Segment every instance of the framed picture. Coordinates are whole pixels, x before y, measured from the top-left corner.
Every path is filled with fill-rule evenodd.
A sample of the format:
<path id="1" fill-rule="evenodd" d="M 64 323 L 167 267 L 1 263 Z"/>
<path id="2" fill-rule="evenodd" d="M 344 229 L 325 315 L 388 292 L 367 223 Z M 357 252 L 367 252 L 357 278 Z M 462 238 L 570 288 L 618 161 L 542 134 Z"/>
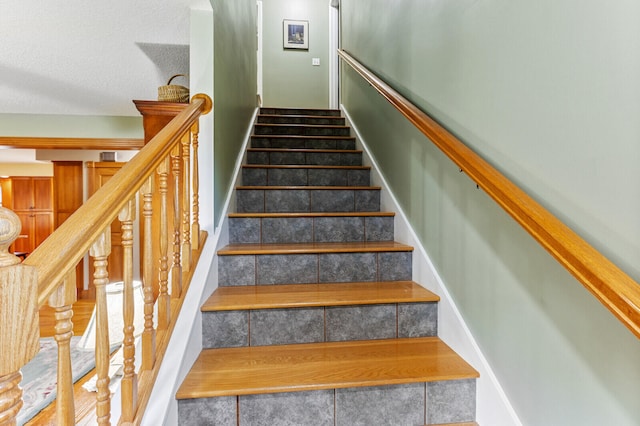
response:
<path id="1" fill-rule="evenodd" d="M 283 49 L 302 49 L 307 50 L 309 49 L 308 21 L 290 20 L 285 19 L 283 22 Z"/>

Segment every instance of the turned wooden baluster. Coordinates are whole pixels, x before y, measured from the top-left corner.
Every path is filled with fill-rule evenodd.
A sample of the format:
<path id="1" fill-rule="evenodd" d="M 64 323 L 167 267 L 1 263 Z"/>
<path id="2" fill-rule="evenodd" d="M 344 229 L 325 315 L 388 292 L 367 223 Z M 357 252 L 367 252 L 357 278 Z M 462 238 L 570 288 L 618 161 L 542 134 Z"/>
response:
<path id="1" fill-rule="evenodd" d="M 168 220 L 167 209 L 169 157 L 168 157 L 158 166 L 159 184 L 158 190 L 160 197 L 160 213 L 159 248 L 160 252 L 159 261 L 159 284 L 158 307 L 158 329 L 163 330 L 167 328 L 170 318 L 170 297 L 168 293 Z"/>
<path id="2" fill-rule="evenodd" d="M 188 132 L 181 138 L 182 152 L 182 184 L 182 210 L 183 214 L 182 233 L 182 267 L 184 271 L 189 271 L 191 262 L 191 249 L 190 196 L 191 185 L 190 176 L 190 132 Z"/>
<path id="3" fill-rule="evenodd" d="M 107 259 L 111 251 L 111 231 L 109 226 L 98 238 L 93 244 L 90 250 L 90 256 L 93 257 L 94 267 L 94 283 L 96 295 L 96 334 L 95 351 L 97 383 L 96 409 L 97 423 L 100 425 L 110 425 L 110 395 L 109 384 L 110 380 L 108 375 L 110 351 L 106 288 L 108 282 Z"/>
<path id="4" fill-rule="evenodd" d="M 200 247 L 200 236 L 199 213 L 199 167 L 198 162 L 199 134 L 199 122 L 196 121 L 191 129 L 192 140 L 193 164 L 192 189 L 192 196 L 193 200 L 192 213 L 193 219 L 191 235 L 192 243 L 192 248 L 197 251 Z"/>
<path id="5" fill-rule="evenodd" d="M 144 234 L 143 248 L 142 276 L 144 296 L 144 330 L 142 336 L 142 359 L 141 370 L 150 370 L 153 368 L 155 355 L 155 331 L 153 321 L 154 302 L 153 289 L 153 264 L 152 241 L 153 236 L 152 221 L 153 210 L 152 206 L 153 184 L 154 180 L 152 175 L 142 186 L 141 191 L 143 202 L 143 209 L 142 213 Z"/>
<path id="6" fill-rule="evenodd" d="M 35 268 L 20 264 L 20 259 L 8 252 L 8 248 L 17 238 L 20 233 L 21 223 L 17 215 L 11 211 L 0 206 L 0 425 L 15 425 L 17 416 L 23 404 L 22 397 L 22 390 L 19 386 L 22 376 L 20 369 L 39 352 L 39 321 L 37 301 L 37 280 Z"/>
<path id="7" fill-rule="evenodd" d="M 173 184 L 173 206 L 174 210 L 173 215 L 173 259 L 171 281 L 171 297 L 176 298 L 180 297 L 182 289 L 181 245 L 181 192 L 182 188 L 181 184 L 182 174 L 181 169 L 182 167 L 180 155 L 181 154 L 180 145 L 176 144 L 172 150 L 171 157 L 171 169 L 174 181 Z"/>
<path id="8" fill-rule="evenodd" d="M 50 297 L 48 302 L 55 312 L 55 338 L 58 348 L 57 377 L 56 414 L 56 424 L 61 425 L 75 425 L 75 411 L 73 385 L 70 342 L 73 335 L 73 324 L 72 320 L 73 314 L 72 305 L 77 301 L 76 280 L 76 273 L 74 268 L 66 277 L 64 281 Z"/>
<path id="9" fill-rule="evenodd" d="M 135 197 L 129 201 L 118 215 L 121 222 L 123 255 L 123 325 L 123 376 L 121 384 L 121 403 L 122 411 L 121 422 L 131 422 L 134 418 L 137 405 L 137 378 L 135 370 L 134 305 L 133 276 L 133 223 L 136 217 Z"/>

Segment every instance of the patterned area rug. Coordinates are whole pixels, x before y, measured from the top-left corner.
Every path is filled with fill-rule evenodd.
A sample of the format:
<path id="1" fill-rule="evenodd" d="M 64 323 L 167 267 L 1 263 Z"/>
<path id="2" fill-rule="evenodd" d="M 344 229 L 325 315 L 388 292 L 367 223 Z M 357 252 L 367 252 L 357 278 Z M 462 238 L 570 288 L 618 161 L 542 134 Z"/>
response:
<path id="1" fill-rule="evenodd" d="M 22 369 L 23 379 L 20 386 L 23 390 L 23 396 L 24 404 L 17 418 L 17 425 L 23 425 L 51 403 L 56 398 L 57 372 L 57 345 L 53 337 L 40 339 L 40 352 Z M 94 368 L 95 364 L 95 353 L 93 349 L 85 350 L 76 347 L 80 336 L 74 336 L 71 341 L 72 376 L 74 383 Z"/>

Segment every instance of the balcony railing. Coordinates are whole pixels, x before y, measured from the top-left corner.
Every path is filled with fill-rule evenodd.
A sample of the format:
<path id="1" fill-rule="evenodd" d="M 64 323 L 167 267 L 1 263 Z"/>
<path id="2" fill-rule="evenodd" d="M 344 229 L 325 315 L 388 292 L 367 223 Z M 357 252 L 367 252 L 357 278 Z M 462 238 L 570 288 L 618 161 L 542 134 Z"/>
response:
<path id="1" fill-rule="evenodd" d="M 10 209 L 0 208 L 0 424 L 14 424 L 22 406 L 21 369 L 39 350 L 38 308 L 49 304 L 55 311 L 55 338 L 58 347 L 56 425 L 76 424 L 70 351 L 72 332 L 73 304 L 76 300 L 75 270 L 78 263 L 88 254 L 94 270 L 92 279 L 96 298 L 96 332 L 95 359 L 97 386 L 95 410 L 96 422 L 101 425 L 111 423 L 111 405 L 121 403 L 120 424 L 139 424 L 141 420 L 190 281 L 191 272 L 198 260 L 206 235 L 199 227 L 198 178 L 198 119 L 211 110 L 212 102 L 208 96 L 199 94 L 186 107 L 51 235 L 23 261 L 7 251 L 20 232 L 20 221 Z M 121 401 L 112 401 L 109 385 L 110 346 L 106 288 L 110 280 L 107 260 L 111 251 L 111 225 L 117 218 L 120 224 L 122 240 L 123 312 L 123 347 L 124 365 L 121 383 Z M 139 261 L 144 299 L 144 329 L 141 336 L 140 367 L 136 369 L 134 326 L 134 261 Z M 133 232 L 137 221 L 141 232 Z M 154 305 L 158 316 L 154 319 Z M 154 277 L 159 284 L 154 288 Z M 158 249 L 152 249 L 154 240 Z"/>

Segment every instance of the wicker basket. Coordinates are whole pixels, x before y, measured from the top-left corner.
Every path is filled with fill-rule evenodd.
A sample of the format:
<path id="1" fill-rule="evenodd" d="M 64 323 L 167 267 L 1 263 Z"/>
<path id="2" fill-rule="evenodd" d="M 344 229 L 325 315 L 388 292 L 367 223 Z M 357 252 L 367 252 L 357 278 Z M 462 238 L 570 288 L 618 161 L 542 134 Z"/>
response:
<path id="1" fill-rule="evenodd" d="M 177 85 L 172 85 L 171 83 L 174 78 L 181 76 L 186 76 L 183 74 L 176 74 L 169 79 L 167 85 L 161 86 L 158 87 L 158 101 L 166 102 L 183 103 L 189 103 L 189 89 L 183 86 Z"/>

